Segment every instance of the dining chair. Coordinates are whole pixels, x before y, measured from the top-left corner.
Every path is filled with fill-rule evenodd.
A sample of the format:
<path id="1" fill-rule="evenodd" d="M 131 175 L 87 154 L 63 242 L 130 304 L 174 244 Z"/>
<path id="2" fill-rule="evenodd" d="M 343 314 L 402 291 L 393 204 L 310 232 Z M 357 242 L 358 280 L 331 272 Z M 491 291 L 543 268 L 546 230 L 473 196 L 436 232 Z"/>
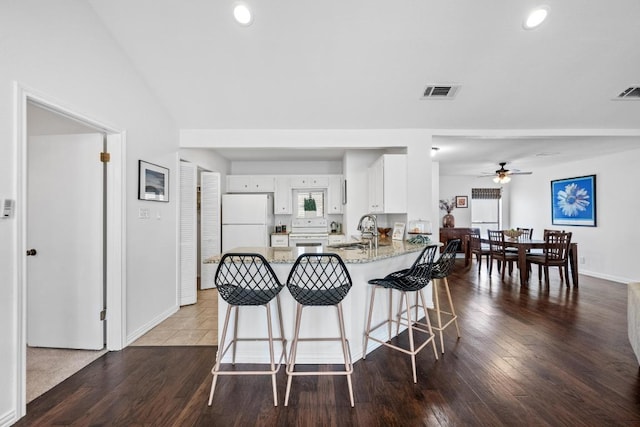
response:
<path id="1" fill-rule="evenodd" d="M 505 236 L 503 230 L 488 230 L 490 256 L 489 275 L 491 275 L 493 266 L 493 261 L 497 261 L 499 270 L 501 273 L 501 279 L 504 280 L 505 274 L 505 270 L 509 267 L 510 275 L 513 269 L 513 264 L 518 262 L 518 254 L 507 250 L 507 246 L 505 240 Z"/>
<path id="2" fill-rule="evenodd" d="M 280 283 L 268 261 L 262 255 L 255 253 L 227 253 L 221 259 L 214 277 L 215 286 L 220 296 L 227 304 L 225 319 L 214 366 L 211 371 L 213 376 L 208 405 L 211 407 L 218 376 L 223 375 L 235 376 L 240 375 L 271 375 L 274 406 L 278 403 L 276 380 L 276 375 L 283 360 L 287 360 L 286 349 L 287 343 L 284 337 L 283 322 L 279 294 L 284 285 Z M 268 369 L 244 370 L 235 367 L 231 370 L 222 368 L 222 361 L 229 348 L 232 348 L 232 364 L 235 365 L 236 348 L 237 343 L 242 341 L 246 342 L 267 341 L 270 361 Z M 238 337 L 239 307 L 249 307 L 263 306 L 266 310 L 266 320 L 267 338 L 260 337 L 256 338 Z M 277 313 L 277 321 L 280 331 L 280 337 L 273 337 L 270 303 L 273 299 L 276 303 Z M 225 348 L 226 337 L 232 311 L 234 311 L 234 322 L 233 337 Z M 274 345 L 275 341 L 281 342 L 282 351 L 277 365 L 275 360 Z"/>
<path id="3" fill-rule="evenodd" d="M 487 269 L 489 269 L 490 261 L 490 248 L 488 244 L 482 243 L 480 234 L 472 231 L 469 235 L 470 254 L 475 255 L 478 265 L 478 274 L 481 270 L 482 260 L 483 256 L 486 256 Z"/>
<path id="4" fill-rule="evenodd" d="M 520 227 L 516 228 L 517 231 L 521 231 L 523 236 L 528 237 L 526 238 L 532 239 L 533 237 L 533 228 L 521 228 Z"/>
<path id="5" fill-rule="evenodd" d="M 539 282 L 542 278 L 541 271 L 544 267 L 545 285 L 549 285 L 549 267 L 559 267 L 561 281 L 564 281 L 567 287 L 569 287 L 569 253 L 571 242 L 572 232 L 547 231 L 544 237 L 545 242 L 542 254 L 527 254 L 527 265 L 536 264 L 539 266 Z"/>

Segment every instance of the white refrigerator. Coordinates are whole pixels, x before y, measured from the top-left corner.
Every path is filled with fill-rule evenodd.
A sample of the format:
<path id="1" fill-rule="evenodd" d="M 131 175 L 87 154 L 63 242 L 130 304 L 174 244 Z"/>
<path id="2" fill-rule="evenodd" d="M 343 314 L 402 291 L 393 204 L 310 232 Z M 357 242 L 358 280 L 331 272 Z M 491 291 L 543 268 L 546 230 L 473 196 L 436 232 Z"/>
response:
<path id="1" fill-rule="evenodd" d="M 222 198 L 222 251 L 225 252 L 240 247 L 268 247 L 270 243 L 270 236 L 274 222 L 273 211 L 273 198 L 271 194 L 224 194 Z"/>

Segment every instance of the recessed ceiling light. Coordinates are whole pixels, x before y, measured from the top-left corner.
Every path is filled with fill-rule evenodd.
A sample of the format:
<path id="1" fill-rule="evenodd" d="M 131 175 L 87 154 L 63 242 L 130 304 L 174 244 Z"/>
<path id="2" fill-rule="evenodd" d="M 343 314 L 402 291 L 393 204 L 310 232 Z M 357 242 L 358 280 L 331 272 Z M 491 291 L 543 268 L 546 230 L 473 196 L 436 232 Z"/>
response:
<path id="1" fill-rule="evenodd" d="M 536 28 L 543 23 L 543 21 L 547 18 L 549 11 L 549 6 L 540 6 L 530 12 L 523 23 L 523 27 L 528 30 Z"/>
<path id="2" fill-rule="evenodd" d="M 251 11 L 247 5 L 243 3 L 236 3 L 233 9 L 233 14 L 236 21 L 240 24 L 246 26 L 251 25 L 253 18 Z"/>

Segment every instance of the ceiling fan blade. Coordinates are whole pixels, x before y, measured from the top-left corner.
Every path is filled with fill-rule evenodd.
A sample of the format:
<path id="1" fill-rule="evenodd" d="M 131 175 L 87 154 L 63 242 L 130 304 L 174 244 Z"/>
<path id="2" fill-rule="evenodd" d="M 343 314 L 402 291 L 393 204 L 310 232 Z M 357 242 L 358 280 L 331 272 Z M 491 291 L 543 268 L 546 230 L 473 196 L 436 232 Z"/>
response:
<path id="1" fill-rule="evenodd" d="M 531 172 L 508 172 L 507 175 L 530 175 L 533 173 Z"/>

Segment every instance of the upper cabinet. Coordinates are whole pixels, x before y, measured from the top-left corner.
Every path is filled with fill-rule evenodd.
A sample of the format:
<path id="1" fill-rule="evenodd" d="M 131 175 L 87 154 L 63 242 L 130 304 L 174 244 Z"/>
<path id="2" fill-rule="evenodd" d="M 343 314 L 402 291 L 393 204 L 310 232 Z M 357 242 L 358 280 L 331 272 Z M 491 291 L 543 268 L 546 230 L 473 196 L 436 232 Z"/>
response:
<path id="1" fill-rule="evenodd" d="M 407 213 L 407 157 L 403 154 L 385 154 L 379 158 L 369 167 L 368 172 L 369 190 L 368 188 L 369 210 L 372 213 Z"/>
<path id="2" fill-rule="evenodd" d="M 343 214 L 343 205 L 345 202 L 345 195 L 344 181 L 342 175 L 332 175 L 328 177 L 329 183 L 327 193 L 327 214 Z"/>
<path id="3" fill-rule="evenodd" d="M 319 175 L 311 176 L 289 175 L 227 175 L 227 192 L 233 193 L 244 192 L 260 193 L 269 192 L 274 192 L 274 215 L 289 215 L 294 214 L 293 190 L 302 190 L 309 189 L 326 190 L 326 196 L 325 205 L 327 214 L 342 214 L 346 196 L 343 175 Z"/>
<path id="4" fill-rule="evenodd" d="M 295 189 L 314 188 L 329 188 L 329 176 L 323 175 L 321 176 L 291 176 L 291 187 Z"/>
<path id="5" fill-rule="evenodd" d="M 292 214 L 292 197 L 291 178 L 288 176 L 277 176 L 275 179 L 274 204 L 274 214 L 287 215 Z"/>
<path id="6" fill-rule="evenodd" d="M 275 183 L 273 175 L 227 175 L 227 192 L 254 192 L 258 193 L 263 192 L 274 192 Z"/>

